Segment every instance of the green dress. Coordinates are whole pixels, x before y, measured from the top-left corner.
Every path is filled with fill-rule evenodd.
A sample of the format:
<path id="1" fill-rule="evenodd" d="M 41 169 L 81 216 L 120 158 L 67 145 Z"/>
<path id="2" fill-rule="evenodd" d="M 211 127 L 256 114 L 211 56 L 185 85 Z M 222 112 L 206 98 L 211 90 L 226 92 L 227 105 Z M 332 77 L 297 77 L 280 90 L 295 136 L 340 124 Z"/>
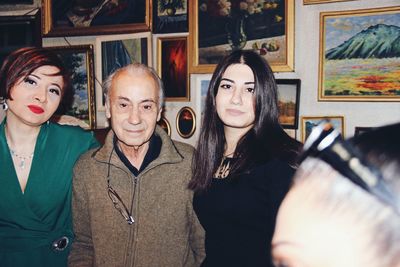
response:
<path id="1" fill-rule="evenodd" d="M 0 266 L 5 267 L 27 266 L 32 267 L 38 266 L 42 267 L 67 266 L 67 258 L 73 237 L 71 211 L 71 188 L 73 166 L 81 154 L 98 145 L 92 134 L 78 127 L 61 125 L 50 123 L 42 125 L 37 139 L 28 180 L 24 193 L 22 193 L 5 136 L 5 119 L 0 125 Z M 59 249 L 54 248 L 54 242 L 62 237 L 67 237 L 69 242 L 67 246 L 63 249 L 67 239 L 63 238 Z"/>

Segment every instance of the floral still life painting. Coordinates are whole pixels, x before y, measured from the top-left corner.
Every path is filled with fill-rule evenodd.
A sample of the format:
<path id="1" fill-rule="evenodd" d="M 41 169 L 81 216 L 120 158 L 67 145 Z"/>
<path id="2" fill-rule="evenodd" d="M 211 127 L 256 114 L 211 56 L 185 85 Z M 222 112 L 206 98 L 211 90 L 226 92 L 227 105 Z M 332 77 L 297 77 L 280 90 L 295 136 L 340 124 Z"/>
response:
<path id="1" fill-rule="evenodd" d="M 392 8 L 365 10 L 356 10 L 344 12 L 331 12 L 321 13 L 321 35 L 320 62 L 319 100 L 328 101 L 400 101 L 400 7 Z"/>
<path id="2" fill-rule="evenodd" d="M 254 50 L 267 59 L 273 68 L 280 65 L 292 65 L 288 63 L 292 47 L 290 33 L 293 29 L 291 28 L 293 17 L 292 11 L 294 7 L 294 2 L 289 0 L 198 0 L 198 5 L 196 10 L 198 26 L 197 30 L 198 46 L 198 64 L 217 64 L 222 57 L 231 51 L 239 49 Z M 293 66 L 288 66 L 289 70 Z"/>

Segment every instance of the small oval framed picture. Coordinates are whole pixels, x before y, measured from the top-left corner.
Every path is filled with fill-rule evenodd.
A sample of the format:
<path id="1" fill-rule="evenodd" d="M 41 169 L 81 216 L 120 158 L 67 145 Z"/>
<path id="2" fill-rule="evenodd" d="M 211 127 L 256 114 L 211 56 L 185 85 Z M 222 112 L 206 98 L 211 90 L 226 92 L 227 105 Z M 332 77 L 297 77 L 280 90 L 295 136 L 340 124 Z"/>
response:
<path id="1" fill-rule="evenodd" d="M 196 117 L 194 111 L 189 107 L 185 107 L 181 108 L 177 115 L 176 122 L 176 126 L 178 134 L 183 138 L 190 138 L 193 134 L 195 132 L 196 124 Z"/>
<path id="2" fill-rule="evenodd" d="M 165 117 L 161 117 L 161 118 L 158 122 L 157 124 L 162 128 L 163 128 L 168 135 L 171 136 L 171 129 L 170 124 L 166 118 Z"/>

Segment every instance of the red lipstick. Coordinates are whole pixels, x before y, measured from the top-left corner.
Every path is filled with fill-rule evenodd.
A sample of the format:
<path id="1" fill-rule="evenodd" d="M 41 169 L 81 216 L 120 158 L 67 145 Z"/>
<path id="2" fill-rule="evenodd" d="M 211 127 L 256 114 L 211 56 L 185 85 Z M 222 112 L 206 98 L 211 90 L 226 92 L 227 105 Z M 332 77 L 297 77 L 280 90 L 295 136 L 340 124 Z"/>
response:
<path id="1" fill-rule="evenodd" d="M 40 114 L 44 112 L 44 111 L 41 107 L 34 105 L 28 105 L 28 107 L 32 112 L 36 114 Z"/>

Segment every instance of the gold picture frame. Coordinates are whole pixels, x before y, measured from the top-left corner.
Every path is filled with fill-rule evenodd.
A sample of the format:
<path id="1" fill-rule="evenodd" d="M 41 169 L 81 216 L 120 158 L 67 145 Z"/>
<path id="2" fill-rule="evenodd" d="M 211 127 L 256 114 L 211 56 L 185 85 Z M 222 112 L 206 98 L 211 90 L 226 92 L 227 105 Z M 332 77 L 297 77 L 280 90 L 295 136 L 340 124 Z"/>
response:
<path id="1" fill-rule="evenodd" d="M 232 18 L 226 14 L 218 15 L 210 7 L 204 6 L 206 1 L 202 0 L 192 0 L 190 7 L 189 30 L 190 32 L 189 36 L 190 50 L 189 48 L 190 73 L 212 73 L 220 59 L 232 49 L 228 43 L 236 44 L 241 41 L 229 41 L 230 31 L 226 30 L 237 26 L 227 27 L 233 23 L 243 24 L 238 32 L 241 32 L 250 19 L 253 26 L 255 22 L 258 27 L 248 27 L 248 41 L 244 41 L 245 45 L 242 49 L 250 49 L 258 51 L 261 55 L 265 56 L 274 72 L 283 72 L 294 71 L 294 23 L 295 19 L 294 10 L 295 5 L 294 0 L 280 0 L 285 4 L 280 6 L 278 2 L 266 1 L 262 3 L 261 11 L 254 15 L 249 13 L 245 18 Z M 214 33 L 210 33 L 207 40 L 200 40 L 199 33 L 207 32 L 204 29 L 208 31 L 214 31 L 216 36 L 210 36 Z M 270 32 L 273 27 L 285 33 L 283 35 L 267 36 L 265 34 Z M 215 43 L 210 46 L 199 48 L 199 43 L 208 44 L 210 40 Z M 277 22 L 266 25 L 265 22 L 266 17 Z M 207 60 L 203 60 L 201 54 L 207 55 Z M 203 63 L 208 60 L 213 63 Z M 202 10 L 200 15 L 198 10 Z M 274 16 L 273 12 L 277 12 Z M 223 13 L 223 10 L 218 11 Z M 257 39 L 250 39 L 253 37 Z"/>
<path id="2" fill-rule="evenodd" d="M 116 4 L 111 1 L 107 3 L 103 1 L 97 8 L 86 8 L 87 12 L 92 12 L 91 14 L 83 16 L 76 15 L 80 9 L 72 4 L 78 1 L 64 0 L 42 0 L 42 35 L 46 37 L 66 36 L 89 35 L 132 33 L 146 31 L 150 31 L 151 23 L 151 0 L 140 0 L 136 3 L 140 8 L 135 7 L 133 0 L 124 0 Z M 110 6 L 108 12 L 102 12 L 103 8 L 107 8 L 107 5 Z M 94 23 L 97 19 L 100 22 Z M 97 25 L 91 26 L 92 23 Z"/>
<path id="3" fill-rule="evenodd" d="M 192 108 L 186 106 L 182 108 L 181 108 L 178 113 L 176 117 L 176 128 L 178 133 L 181 137 L 186 139 L 191 137 L 194 133 L 196 129 L 196 115 Z"/>
<path id="4" fill-rule="evenodd" d="M 331 122 L 334 128 L 338 130 L 341 134 L 343 136 L 345 135 L 345 131 L 344 116 L 302 116 L 301 119 L 302 130 L 301 135 L 301 141 L 304 143 L 314 127 L 319 124 L 322 120 L 327 120 Z"/>
<path id="5" fill-rule="evenodd" d="M 175 37 L 169 36 L 171 37 L 161 37 L 157 39 L 157 71 L 164 84 L 164 93 L 165 101 L 190 101 L 189 75 L 188 60 L 188 49 L 187 36 L 179 36 Z"/>
<path id="6" fill-rule="evenodd" d="M 320 36 L 318 101 L 372 101 L 400 101 L 400 81 L 397 76 L 400 71 L 400 52 L 395 49 L 389 49 L 397 44 L 396 35 L 391 33 L 400 29 L 400 6 L 396 7 L 364 9 L 343 11 L 325 12 L 320 13 Z"/>
<path id="7" fill-rule="evenodd" d="M 341 2 L 356 1 L 354 0 L 303 0 L 303 4 L 305 5 L 320 4 L 328 3 Z"/>
<path id="8" fill-rule="evenodd" d="M 156 123 L 162 128 L 163 128 L 168 135 L 171 136 L 171 127 L 169 122 L 165 117 L 161 117 L 161 119 Z"/>
<path id="9" fill-rule="evenodd" d="M 61 103 L 52 120 L 63 124 L 78 125 L 85 129 L 94 129 L 96 125 L 94 77 L 93 45 L 73 45 L 67 46 L 46 47 L 60 56 L 66 66 L 71 72 L 71 85 L 74 89 L 71 95 L 66 92 Z"/>

